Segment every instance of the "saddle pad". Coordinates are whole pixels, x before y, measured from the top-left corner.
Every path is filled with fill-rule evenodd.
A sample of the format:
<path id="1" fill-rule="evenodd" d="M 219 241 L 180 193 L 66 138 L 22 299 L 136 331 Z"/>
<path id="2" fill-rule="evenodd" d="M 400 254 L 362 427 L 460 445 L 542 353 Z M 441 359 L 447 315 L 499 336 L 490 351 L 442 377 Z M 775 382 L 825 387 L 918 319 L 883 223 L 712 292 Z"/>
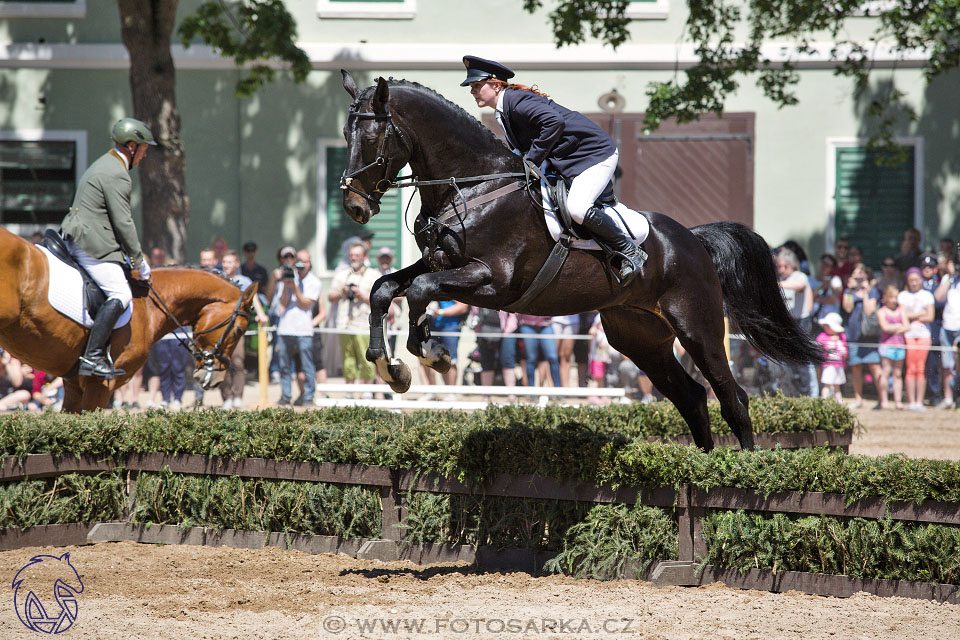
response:
<path id="1" fill-rule="evenodd" d="M 640 245 L 647 237 L 649 233 L 649 221 L 642 214 L 627 207 L 619 201 L 614 207 L 605 207 L 605 209 L 615 209 L 620 215 L 612 214 L 611 216 L 625 232 L 628 237 L 632 237 L 635 244 Z M 563 227 L 555 210 L 547 187 L 541 184 L 541 190 L 543 201 L 545 218 L 549 232 L 554 241 L 558 240 Z M 601 250 L 595 240 L 575 240 L 570 243 L 572 247 L 585 250 Z M 625 221 L 628 228 L 624 228 Z"/>
<path id="2" fill-rule="evenodd" d="M 83 303 L 83 282 L 80 273 L 72 267 L 66 264 L 54 255 L 45 247 L 36 245 L 44 254 L 47 259 L 49 275 L 48 300 L 51 306 L 66 317 L 89 329 L 93 324 L 93 319 L 89 315 Z M 132 314 L 132 305 L 128 305 L 115 324 L 114 329 L 122 327 L 129 322 Z"/>

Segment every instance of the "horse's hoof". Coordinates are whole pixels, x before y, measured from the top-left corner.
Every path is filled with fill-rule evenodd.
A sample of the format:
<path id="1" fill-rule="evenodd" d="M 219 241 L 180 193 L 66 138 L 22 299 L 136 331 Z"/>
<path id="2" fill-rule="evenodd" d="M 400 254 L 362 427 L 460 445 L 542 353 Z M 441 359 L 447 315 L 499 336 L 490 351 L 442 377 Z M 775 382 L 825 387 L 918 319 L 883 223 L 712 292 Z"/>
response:
<path id="1" fill-rule="evenodd" d="M 445 374 L 450 370 L 452 363 L 450 355 L 444 351 L 444 354 L 437 360 L 432 364 L 432 368 L 436 371 L 441 374 Z"/>
<path id="2" fill-rule="evenodd" d="M 402 394 L 408 391 L 412 382 L 412 374 L 410 369 L 406 364 L 402 362 L 396 365 L 392 364 L 388 365 L 388 370 L 391 377 L 389 384 L 393 392 Z"/>

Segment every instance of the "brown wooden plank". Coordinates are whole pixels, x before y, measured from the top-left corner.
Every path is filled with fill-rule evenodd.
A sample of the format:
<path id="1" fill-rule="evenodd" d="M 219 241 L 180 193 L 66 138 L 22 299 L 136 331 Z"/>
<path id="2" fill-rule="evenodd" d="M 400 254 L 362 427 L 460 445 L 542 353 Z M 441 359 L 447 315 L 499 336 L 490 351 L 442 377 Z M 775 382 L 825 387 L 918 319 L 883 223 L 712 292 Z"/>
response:
<path id="1" fill-rule="evenodd" d="M 434 474 L 416 472 L 408 470 L 399 470 L 401 492 L 409 490 L 448 494 L 481 495 L 520 498 L 562 500 L 589 502 L 636 504 L 639 495 L 642 504 L 650 506 L 672 507 L 676 500 L 676 494 L 672 489 L 664 488 L 647 489 L 631 487 L 614 488 L 609 485 L 596 486 L 586 483 L 563 481 L 536 475 L 514 476 L 499 473 L 489 485 L 481 487 L 471 487 L 453 479 Z"/>
<path id="2" fill-rule="evenodd" d="M 87 535 L 96 523 L 69 523 L 63 524 L 42 525 L 24 528 L 15 527 L 0 529 L 0 550 L 12 550 L 26 547 L 49 546 L 70 546 L 87 544 Z"/>
<path id="3" fill-rule="evenodd" d="M 692 504 L 706 508 L 735 509 L 815 515 L 825 515 L 879 519 L 887 517 L 888 511 L 891 518 L 901 520 L 956 525 L 960 524 L 960 503 L 942 503 L 930 500 L 919 503 L 888 501 L 882 498 L 868 498 L 855 501 L 848 506 L 846 496 L 841 494 L 810 492 L 790 492 L 774 493 L 766 497 L 754 491 L 734 488 L 715 488 L 707 490 L 693 487 L 691 498 Z"/>
<path id="4" fill-rule="evenodd" d="M 817 430 L 813 432 L 783 433 L 758 433 L 754 435 L 756 445 L 762 448 L 771 449 L 778 445 L 785 449 L 811 448 L 817 446 L 825 446 L 838 447 L 847 452 L 852 441 L 853 433 L 851 429 L 841 432 Z M 684 434 L 664 439 L 655 435 L 645 438 L 649 442 L 671 442 L 683 445 L 695 444 L 691 435 Z M 732 434 L 715 435 L 714 440 L 716 446 L 727 447 L 738 447 L 739 443 L 736 437 Z"/>
<path id="5" fill-rule="evenodd" d="M 143 471 L 159 471 L 165 467 L 176 473 L 203 475 L 236 476 L 295 481 L 323 482 L 375 486 L 391 486 L 389 469 L 385 467 L 336 463 L 322 463 L 256 458 L 233 459 L 219 456 L 207 456 L 192 454 L 173 455 L 157 453 L 129 454 L 123 462 L 127 468 Z"/>
<path id="6" fill-rule="evenodd" d="M 54 456 L 50 454 L 31 454 L 18 461 L 16 456 L 5 456 L 0 464 L 0 481 L 9 481 L 53 477 L 69 473 L 91 473 L 109 471 L 116 467 L 116 463 L 113 459 L 94 456 Z"/>

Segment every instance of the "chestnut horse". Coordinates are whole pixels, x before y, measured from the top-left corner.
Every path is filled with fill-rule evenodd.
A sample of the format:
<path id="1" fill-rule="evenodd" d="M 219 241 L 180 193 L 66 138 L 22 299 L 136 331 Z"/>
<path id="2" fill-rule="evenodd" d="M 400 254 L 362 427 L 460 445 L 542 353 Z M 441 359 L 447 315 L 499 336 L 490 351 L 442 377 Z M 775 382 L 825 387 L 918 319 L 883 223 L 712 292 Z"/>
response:
<path id="1" fill-rule="evenodd" d="M 347 166 L 341 182 L 344 209 L 353 220 L 364 225 L 378 212 L 381 194 L 398 184 L 398 171 L 408 163 L 416 180 L 421 183 L 421 208 L 413 229 L 423 257 L 412 265 L 377 280 L 371 295 L 371 343 L 366 355 L 395 392 L 406 392 L 412 379 L 408 366 L 392 354 L 384 336 L 384 320 L 392 298 L 405 295 L 410 305 L 410 329 L 407 347 L 423 364 L 443 373 L 450 367 L 450 355 L 428 333 L 426 309 L 431 300 L 455 300 L 482 307 L 553 317 L 599 309 L 608 342 L 640 367 L 686 419 L 697 445 L 708 451 L 713 446 L 704 388 L 686 373 L 673 354 L 674 338 L 678 338 L 716 393 L 723 417 L 744 448 L 754 447 L 747 394 L 735 381 L 723 347 L 725 310 L 752 345 L 779 361 L 799 363 L 822 361 L 824 352 L 787 311 L 768 243 L 746 226 L 725 221 L 687 229 L 663 213 L 643 212 L 651 227 L 643 246 L 649 257 L 639 276 L 624 288 L 610 275 L 599 252 L 573 250 L 552 283 L 538 295 L 524 296 L 555 246 L 545 221 L 536 183 L 533 198 L 515 183 L 524 181 L 522 161 L 468 113 L 430 89 L 409 81 L 378 79 L 377 85 L 361 90 L 345 70 L 342 84 L 353 100 L 346 117 Z"/>
<path id="2" fill-rule="evenodd" d="M 248 287 L 242 294 L 237 286 L 220 276 L 200 269 L 168 267 L 152 271 L 152 291 L 133 299 L 130 323 L 112 332 L 110 350 L 115 366 L 125 370 L 126 374 L 109 381 L 94 377 L 70 375 L 85 347 L 88 330 L 55 310 L 48 302 L 49 271 L 46 257 L 36 246 L 0 227 L 0 339 L 0 346 L 31 367 L 64 378 L 65 396 L 62 410 L 73 413 L 107 407 L 112 391 L 126 383 L 145 363 L 152 345 L 179 325 L 193 327 L 194 338 L 189 345 L 196 362 L 195 378 L 207 390 L 222 381 L 229 356 L 247 328 L 249 310 L 257 286 Z"/>

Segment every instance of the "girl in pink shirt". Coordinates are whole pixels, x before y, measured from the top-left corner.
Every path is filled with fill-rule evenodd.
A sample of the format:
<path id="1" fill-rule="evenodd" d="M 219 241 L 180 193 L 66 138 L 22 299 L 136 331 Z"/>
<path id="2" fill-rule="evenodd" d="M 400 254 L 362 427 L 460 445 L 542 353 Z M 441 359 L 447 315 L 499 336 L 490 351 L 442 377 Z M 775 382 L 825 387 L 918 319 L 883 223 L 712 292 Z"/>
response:
<path id="1" fill-rule="evenodd" d="M 842 402 L 842 386 L 846 381 L 844 369 L 848 352 L 845 333 L 839 313 L 832 312 L 825 315 L 819 322 L 824 329 L 816 338 L 826 352 L 826 358 L 824 362 L 820 381 L 822 386 L 821 394 L 822 398 L 828 398 L 832 395 L 837 402 Z"/>

